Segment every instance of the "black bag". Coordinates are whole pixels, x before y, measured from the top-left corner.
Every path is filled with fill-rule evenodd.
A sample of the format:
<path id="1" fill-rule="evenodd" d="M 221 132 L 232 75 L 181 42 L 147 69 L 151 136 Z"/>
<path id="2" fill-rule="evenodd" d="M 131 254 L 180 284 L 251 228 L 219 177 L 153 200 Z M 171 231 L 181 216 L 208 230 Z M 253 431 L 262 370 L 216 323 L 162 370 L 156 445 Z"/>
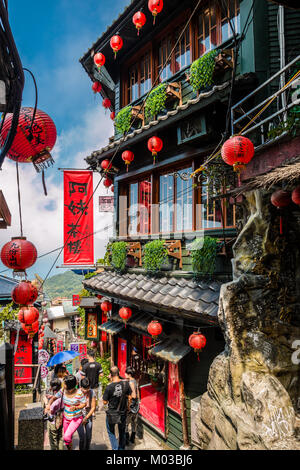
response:
<path id="1" fill-rule="evenodd" d="M 140 407 L 140 403 L 138 399 L 136 398 L 131 401 L 130 408 L 130 412 L 134 414 L 137 414 L 139 411 Z"/>
<path id="2" fill-rule="evenodd" d="M 123 387 L 123 383 L 121 382 L 122 393 L 120 399 L 118 407 L 116 410 L 107 410 L 106 412 L 108 420 L 108 423 L 112 425 L 119 424 L 121 423 L 121 415 L 119 411 L 120 411 L 122 400 L 123 402 L 123 393 L 124 389 Z"/>

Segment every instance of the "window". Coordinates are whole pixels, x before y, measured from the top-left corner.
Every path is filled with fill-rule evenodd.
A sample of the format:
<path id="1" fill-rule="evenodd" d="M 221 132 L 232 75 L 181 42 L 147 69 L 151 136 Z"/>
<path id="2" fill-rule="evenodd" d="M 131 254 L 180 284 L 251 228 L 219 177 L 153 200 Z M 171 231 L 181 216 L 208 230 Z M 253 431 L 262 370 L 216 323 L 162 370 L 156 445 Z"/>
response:
<path id="1" fill-rule="evenodd" d="M 140 60 L 128 69 L 128 76 L 127 99 L 128 103 L 136 100 L 142 96 L 150 90 L 152 85 L 151 74 L 151 58 L 150 51 L 140 58 Z"/>
<path id="2" fill-rule="evenodd" d="M 151 222 L 151 183 L 150 179 L 145 179 L 145 180 L 135 183 L 130 184 L 129 189 L 129 220 L 128 235 L 148 234 L 150 232 Z"/>
<path id="3" fill-rule="evenodd" d="M 223 228 L 223 223 L 226 228 L 235 227 L 235 206 L 231 204 L 225 199 L 214 198 L 213 196 L 215 195 L 212 189 L 208 190 L 207 184 L 203 184 L 201 190 L 201 214 L 197 210 L 197 217 L 200 217 L 201 222 L 200 226 L 204 229 L 214 229 Z"/>
<path id="4" fill-rule="evenodd" d="M 240 17 L 239 0 L 223 0 L 222 2 L 218 2 L 215 0 L 211 0 L 207 2 L 207 7 L 198 15 L 197 34 L 197 44 L 198 56 L 200 56 L 211 50 L 215 49 L 219 45 L 229 39 L 233 36 L 233 29 L 236 33 L 240 33 Z"/>

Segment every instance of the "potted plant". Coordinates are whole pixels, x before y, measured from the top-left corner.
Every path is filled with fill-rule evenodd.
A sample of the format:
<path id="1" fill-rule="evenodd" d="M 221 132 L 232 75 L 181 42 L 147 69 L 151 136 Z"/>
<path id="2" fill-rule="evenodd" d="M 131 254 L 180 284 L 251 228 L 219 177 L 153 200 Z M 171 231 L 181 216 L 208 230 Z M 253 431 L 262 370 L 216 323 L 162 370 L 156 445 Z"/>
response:
<path id="1" fill-rule="evenodd" d="M 146 243 L 144 247 L 143 254 L 143 265 L 150 274 L 154 274 L 161 270 L 163 265 L 167 260 L 168 255 L 168 251 L 164 245 L 164 240 L 153 240 L 153 241 Z"/>
<path id="2" fill-rule="evenodd" d="M 163 83 L 154 88 L 150 93 L 146 100 L 145 107 L 145 117 L 149 120 L 153 118 L 155 119 L 159 113 L 165 110 L 167 97 L 166 91 L 167 87 L 167 83 Z"/>
<path id="3" fill-rule="evenodd" d="M 119 132 L 123 134 L 127 133 L 131 128 L 132 116 L 132 107 L 130 106 L 126 106 L 125 108 L 121 109 L 115 118 L 115 119 L 114 123 L 117 130 Z"/>
<path id="4" fill-rule="evenodd" d="M 123 272 L 124 271 L 126 267 L 127 247 L 127 243 L 123 241 L 119 241 L 121 242 L 116 242 L 112 243 L 110 248 L 111 252 L 111 264 L 115 269 L 115 270 L 119 272 Z"/>
<path id="5" fill-rule="evenodd" d="M 214 273 L 216 265 L 216 258 L 218 250 L 218 239 L 206 236 L 203 238 L 199 238 L 194 240 L 191 247 L 192 268 L 194 272 L 196 279 L 200 275 L 211 275 Z"/>
<path id="6" fill-rule="evenodd" d="M 212 85 L 213 81 L 213 76 L 216 64 L 215 59 L 220 51 L 218 50 L 214 50 L 207 53 L 193 62 L 190 68 L 189 80 L 194 92 L 199 92 L 199 90 L 206 88 Z"/>

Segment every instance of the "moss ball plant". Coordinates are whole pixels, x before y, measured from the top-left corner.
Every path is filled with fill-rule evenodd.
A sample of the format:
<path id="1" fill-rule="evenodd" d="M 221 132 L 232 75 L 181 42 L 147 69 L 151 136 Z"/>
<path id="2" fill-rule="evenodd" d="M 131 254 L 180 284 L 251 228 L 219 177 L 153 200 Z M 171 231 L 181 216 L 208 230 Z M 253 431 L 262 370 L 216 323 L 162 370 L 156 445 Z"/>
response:
<path id="1" fill-rule="evenodd" d="M 213 83 L 213 75 L 215 67 L 215 57 L 219 54 L 220 50 L 214 50 L 207 53 L 193 62 L 190 69 L 190 83 L 195 93 L 199 90 L 209 86 Z"/>
<path id="2" fill-rule="evenodd" d="M 143 264 L 144 268 L 148 271 L 148 273 L 152 274 L 156 273 L 161 270 L 163 264 L 167 261 L 168 253 L 167 249 L 164 245 L 164 240 L 153 240 L 153 241 L 146 243 L 144 247 L 143 254 Z"/>
<path id="3" fill-rule="evenodd" d="M 149 95 L 146 100 L 145 107 L 145 113 L 146 119 L 150 119 L 157 116 L 159 113 L 165 109 L 165 106 L 167 97 L 166 90 L 167 88 L 167 84 L 163 83 L 154 88 Z"/>
<path id="4" fill-rule="evenodd" d="M 115 118 L 115 121 L 114 121 L 117 131 L 123 134 L 127 133 L 130 130 L 131 126 L 132 116 L 131 112 L 132 108 L 131 106 L 126 106 L 125 108 L 121 109 Z"/>

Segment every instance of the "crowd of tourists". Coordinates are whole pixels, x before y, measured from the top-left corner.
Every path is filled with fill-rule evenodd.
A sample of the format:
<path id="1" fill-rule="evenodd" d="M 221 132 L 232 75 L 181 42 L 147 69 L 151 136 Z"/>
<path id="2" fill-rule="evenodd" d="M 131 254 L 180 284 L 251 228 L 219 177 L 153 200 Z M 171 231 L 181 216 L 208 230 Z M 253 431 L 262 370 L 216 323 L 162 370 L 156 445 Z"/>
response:
<path id="1" fill-rule="evenodd" d="M 103 375 L 102 366 L 95 360 L 95 354 L 93 350 L 88 350 L 87 359 L 82 360 L 79 369 L 75 375 L 70 374 L 65 365 L 61 364 L 56 366 L 50 376 L 50 387 L 46 396 L 45 410 L 45 418 L 48 422 L 48 433 L 51 450 L 63 450 L 65 446 L 68 450 L 72 450 L 73 438 L 76 431 L 79 437 L 79 450 L 89 450 L 92 438 L 93 423 L 99 406 L 103 404 L 106 410 L 106 427 L 112 450 L 125 450 L 126 446 L 135 442 L 137 414 L 139 409 L 139 394 L 136 380 L 134 378 L 134 371 L 131 367 L 127 367 L 125 377 L 121 377 L 117 366 L 111 366 L 109 377 L 111 383 L 107 385 L 102 397 L 102 388 L 98 378 Z M 118 439 L 116 435 L 116 426 L 118 430 Z"/>

